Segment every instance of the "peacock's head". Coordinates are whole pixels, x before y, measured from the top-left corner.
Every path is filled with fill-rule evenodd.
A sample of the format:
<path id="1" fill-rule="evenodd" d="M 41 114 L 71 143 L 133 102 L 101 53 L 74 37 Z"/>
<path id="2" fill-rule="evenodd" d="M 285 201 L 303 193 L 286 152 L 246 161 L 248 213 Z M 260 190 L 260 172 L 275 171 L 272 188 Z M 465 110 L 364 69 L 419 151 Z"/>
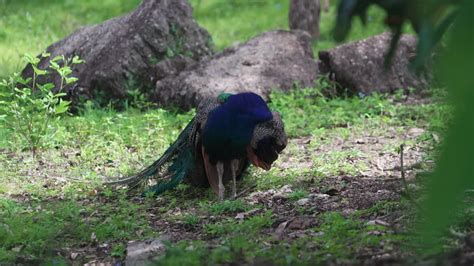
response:
<path id="1" fill-rule="evenodd" d="M 286 146 L 287 144 L 287 136 L 284 129 L 284 125 L 280 115 L 278 112 L 272 112 L 273 118 L 266 122 L 259 124 L 255 127 L 250 145 L 247 148 L 247 155 L 250 161 L 256 166 L 266 170 L 270 169 L 273 163 Z"/>

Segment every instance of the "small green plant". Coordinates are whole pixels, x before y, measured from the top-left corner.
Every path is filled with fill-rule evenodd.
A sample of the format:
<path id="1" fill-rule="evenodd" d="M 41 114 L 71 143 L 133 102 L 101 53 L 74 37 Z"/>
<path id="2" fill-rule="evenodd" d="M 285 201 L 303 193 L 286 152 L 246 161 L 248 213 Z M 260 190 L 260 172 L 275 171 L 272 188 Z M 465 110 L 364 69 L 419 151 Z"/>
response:
<path id="1" fill-rule="evenodd" d="M 127 96 L 126 100 L 115 102 L 113 107 L 120 109 L 124 108 L 125 109 L 134 108 L 140 110 L 146 110 L 154 106 L 154 104 L 148 100 L 148 96 L 143 92 L 147 90 L 143 88 L 143 85 L 137 77 L 129 73 L 126 80 L 125 85 Z M 109 99 L 107 104 L 115 100 Z M 106 101 L 102 98 L 102 102 Z"/>
<path id="2" fill-rule="evenodd" d="M 113 257 L 117 257 L 119 258 L 124 257 L 126 249 L 124 245 L 121 242 L 120 244 L 114 245 L 112 249 L 111 254 Z"/>
<path id="3" fill-rule="evenodd" d="M 103 195 L 108 198 L 112 198 L 114 196 L 114 192 L 111 188 L 107 187 L 103 190 Z"/>
<path id="4" fill-rule="evenodd" d="M 191 214 L 189 214 L 184 217 L 184 223 L 189 226 L 194 226 L 199 223 L 200 219 L 198 216 Z"/>
<path id="5" fill-rule="evenodd" d="M 163 256 L 159 257 L 155 264 L 158 265 L 203 265 L 206 260 L 206 256 L 208 252 L 204 241 L 180 241 L 174 245 L 169 242 L 165 242 L 166 248 L 166 252 Z"/>
<path id="6" fill-rule="evenodd" d="M 210 206 L 211 213 L 215 214 L 216 215 L 222 214 L 233 213 L 241 211 L 245 211 L 249 210 L 249 206 L 246 205 L 242 200 L 238 199 L 239 200 L 227 200 L 220 202 L 218 202 Z"/>
<path id="7" fill-rule="evenodd" d="M 320 96 L 326 96 L 330 98 L 333 98 L 339 95 L 343 95 L 344 89 L 336 82 L 330 79 L 329 75 L 322 75 L 316 80 L 316 84 L 319 89 L 320 87 Z"/>
<path id="8" fill-rule="evenodd" d="M 170 30 L 170 34 L 173 38 L 173 40 L 169 44 L 166 50 L 165 58 L 173 58 L 177 56 L 182 55 L 186 57 L 191 57 L 193 56 L 192 52 L 186 49 L 185 42 L 186 41 L 183 37 L 183 31 L 178 24 L 171 24 Z"/>
<path id="9" fill-rule="evenodd" d="M 30 64 L 33 70 L 33 76 L 24 78 L 18 73 L 13 74 L 8 79 L 0 81 L 0 92 L 5 92 L 0 94 L 0 98 L 5 99 L 0 101 L 0 120 L 4 121 L 8 129 L 12 130 L 27 142 L 29 148 L 35 157 L 38 148 L 41 147 L 45 138 L 51 130 L 51 123 L 53 119 L 59 119 L 61 114 L 66 113 L 69 108 L 70 102 L 61 98 L 67 94 L 62 91 L 66 85 L 76 82 L 77 78 L 71 76 L 72 72 L 71 66 L 84 62 L 79 57 L 67 58 L 63 56 L 56 56 L 50 60 L 49 68 L 58 74 L 60 78 L 59 84 L 47 83 L 42 84 L 38 82 L 38 78 L 49 73 L 50 71 L 38 68 L 40 61 L 51 56 L 47 53 L 43 53 L 40 57 L 36 57 L 29 55 L 23 56 L 26 63 Z"/>
<path id="10" fill-rule="evenodd" d="M 289 194 L 289 198 L 291 201 L 295 201 L 299 200 L 308 196 L 308 192 L 303 190 L 296 190 Z"/>
<path id="11" fill-rule="evenodd" d="M 204 232 L 211 236 L 221 236 L 227 234 L 234 234 L 238 235 L 245 234 L 254 234 L 258 233 L 262 229 L 271 226 L 274 221 L 272 217 L 272 211 L 269 210 L 264 213 L 260 215 L 254 216 L 247 219 L 240 223 L 231 218 L 219 221 L 220 222 L 205 224 L 204 227 Z"/>

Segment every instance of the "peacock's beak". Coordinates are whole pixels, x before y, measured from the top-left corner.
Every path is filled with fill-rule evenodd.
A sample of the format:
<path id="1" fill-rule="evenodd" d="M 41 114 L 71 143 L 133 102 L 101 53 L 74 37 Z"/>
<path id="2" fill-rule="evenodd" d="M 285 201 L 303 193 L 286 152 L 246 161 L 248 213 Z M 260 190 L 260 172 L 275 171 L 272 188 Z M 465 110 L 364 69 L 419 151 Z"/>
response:
<path id="1" fill-rule="evenodd" d="M 258 157 L 253 148 L 249 145 L 247 148 L 247 156 L 254 166 L 259 167 L 267 171 L 271 169 L 271 163 L 266 162 Z"/>

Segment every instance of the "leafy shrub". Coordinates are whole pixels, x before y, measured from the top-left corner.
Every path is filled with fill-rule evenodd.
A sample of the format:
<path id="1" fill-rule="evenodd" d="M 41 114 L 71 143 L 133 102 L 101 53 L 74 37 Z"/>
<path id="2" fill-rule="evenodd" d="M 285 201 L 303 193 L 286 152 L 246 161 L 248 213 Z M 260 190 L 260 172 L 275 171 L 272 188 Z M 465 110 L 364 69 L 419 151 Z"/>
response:
<path id="1" fill-rule="evenodd" d="M 42 84 L 38 82 L 38 77 L 49 74 L 48 70 L 39 69 L 39 64 L 42 59 L 50 57 L 49 53 L 43 53 L 40 58 L 26 55 L 24 57 L 25 62 L 31 65 L 33 69 L 33 76 L 25 78 L 16 72 L 7 79 L 0 82 L 0 102 L 0 120 L 4 121 L 7 128 L 14 132 L 27 143 L 28 147 L 35 157 L 38 148 L 42 146 L 44 139 L 54 133 L 51 127 L 51 123 L 53 119 L 60 119 L 60 115 L 68 111 L 70 102 L 61 98 L 67 94 L 63 92 L 64 86 L 74 83 L 78 79 L 71 76 L 72 72 L 71 66 L 84 62 L 77 57 L 67 58 L 63 56 L 57 56 L 51 59 L 49 63 L 49 68 L 60 76 L 60 82 L 59 87 L 52 83 L 46 83 Z"/>

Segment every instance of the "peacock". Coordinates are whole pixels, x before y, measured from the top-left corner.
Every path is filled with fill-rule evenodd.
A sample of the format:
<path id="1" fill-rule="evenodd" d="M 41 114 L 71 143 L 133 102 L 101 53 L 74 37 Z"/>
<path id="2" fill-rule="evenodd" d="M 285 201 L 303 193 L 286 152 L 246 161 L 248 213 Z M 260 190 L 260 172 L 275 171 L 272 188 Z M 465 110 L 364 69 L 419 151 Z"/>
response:
<path id="1" fill-rule="evenodd" d="M 236 198 L 236 180 L 240 178 L 250 164 L 268 170 L 287 144 L 287 138 L 281 117 L 278 112 L 272 112 L 264 100 L 257 94 L 249 92 L 234 94 L 224 93 L 215 98 L 209 98 L 200 102 L 194 117 L 160 158 L 148 167 L 137 174 L 108 184 L 119 184 L 126 185 L 132 189 L 144 185 L 148 185 L 151 178 L 157 179 L 157 183 L 146 190 L 156 195 L 174 187 L 185 179 L 195 186 L 210 186 L 218 196 L 219 200 L 223 200 L 225 191 L 224 183 L 232 180 L 232 197 Z"/>

